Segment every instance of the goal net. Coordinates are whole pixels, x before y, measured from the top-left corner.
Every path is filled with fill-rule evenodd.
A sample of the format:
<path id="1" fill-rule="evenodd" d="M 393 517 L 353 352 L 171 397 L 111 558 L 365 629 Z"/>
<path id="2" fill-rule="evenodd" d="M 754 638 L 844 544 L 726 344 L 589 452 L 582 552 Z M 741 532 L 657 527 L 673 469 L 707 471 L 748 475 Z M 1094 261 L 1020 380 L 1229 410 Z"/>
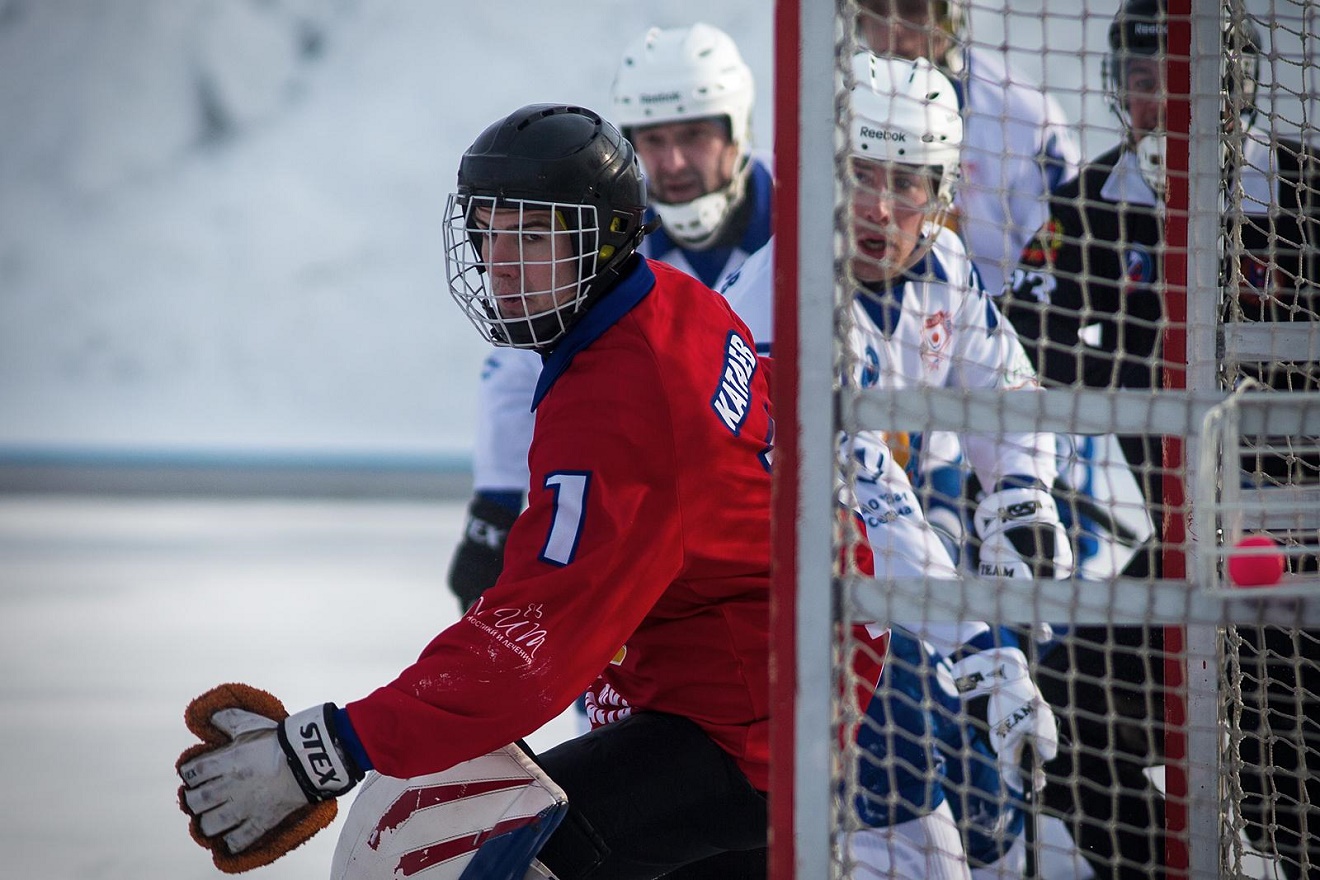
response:
<path id="1" fill-rule="evenodd" d="M 776 7 L 776 456 L 772 878 L 973 877 L 1303 877 L 1320 867 L 1320 232 L 1319 7 L 1291 0 L 1136 0 L 908 2 L 778 0 Z M 908 56 L 920 45 L 953 86 L 962 122 L 959 189 L 949 211 L 924 213 L 939 193 L 928 131 L 905 154 L 882 143 L 913 134 L 897 118 L 871 119 L 877 107 L 898 107 L 901 86 L 858 65 L 857 52 Z M 1059 744 L 1014 752 L 1021 727 L 1040 733 L 1052 713 Z M 944 228 L 922 227 L 905 262 L 904 210 Z M 1034 384 L 1016 372 L 1015 346 L 1036 375 Z M 933 86 L 910 98 L 938 104 Z"/>

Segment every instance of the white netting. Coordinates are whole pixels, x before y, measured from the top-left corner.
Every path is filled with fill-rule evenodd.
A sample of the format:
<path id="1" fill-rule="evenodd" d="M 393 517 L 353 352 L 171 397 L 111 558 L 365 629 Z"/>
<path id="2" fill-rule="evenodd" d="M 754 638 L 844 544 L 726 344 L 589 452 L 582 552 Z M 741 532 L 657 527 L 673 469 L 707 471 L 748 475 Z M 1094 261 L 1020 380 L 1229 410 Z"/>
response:
<path id="1" fill-rule="evenodd" d="M 802 59 L 776 88 L 800 89 L 801 119 L 823 119 L 812 52 L 833 46 L 833 194 L 828 231 L 814 238 L 808 219 L 822 217 L 817 131 L 802 123 L 800 156 L 778 156 L 780 174 L 802 173 L 797 207 L 802 240 L 780 263 L 796 281 L 801 350 L 776 369 L 797 370 L 799 397 L 781 419 L 803 421 L 801 463 L 786 479 L 799 498 L 794 587 L 797 701 L 794 729 L 793 819 L 775 830 L 793 836 L 795 863 L 776 862 L 776 876 L 1231 877 L 1306 877 L 1320 858 L 1320 305 L 1320 180 L 1314 155 L 1317 7 L 1283 0 L 1145 3 L 837 2 L 825 38 L 811 3 L 781 5 L 781 19 L 800 28 Z M 892 144 L 905 134 L 871 115 L 903 92 L 892 76 L 861 80 L 857 51 L 908 52 L 912 39 L 936 54 L 963 107 L 962 185 L 944 232 L 905 226 L 901 154 L 859 146 L 859 137 Z M 1058 755 L 1005 758 L 1051 711 L 1057 720 Z M 820 265 L 832 251 L 832 339 L 819 338 Z M 828 724 L 807 712 L 823 682 L 830 693 Z M 826 368 L 834 378 L 828 407 L 812 397 Z M 1056 511 L 1071 552 L 1050 551 Z M 827 481 L 814 469 L 828 441 L 835 466 Z M 816 546 L 825 507 L 832 509 L 827 551 Z M 1037 373 L 1041 388 L 1025 387 L 1019 356 Z M 827 582 L 835 598 L 827 621 L 820 611 Z M 912 5 L 929 24 L 904 23 Z M 887 87 L 879 104 L 859 91 Z"/>

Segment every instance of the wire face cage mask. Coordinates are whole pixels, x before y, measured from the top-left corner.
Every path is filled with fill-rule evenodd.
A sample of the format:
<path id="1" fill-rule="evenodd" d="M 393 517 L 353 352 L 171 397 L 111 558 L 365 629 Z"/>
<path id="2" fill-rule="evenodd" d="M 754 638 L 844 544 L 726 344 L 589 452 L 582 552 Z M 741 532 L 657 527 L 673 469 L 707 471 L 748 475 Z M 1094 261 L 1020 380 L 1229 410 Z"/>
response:
<path id="1" fill-rule="evenodd" d="M 600 246 L 595 206 L 456 194 L 449 195 L 444 226 L 446 273 L 451 296 L 485 339 L 498 346 L 544 350 L 560 340 L 581 314 L 596 273 Z"/>

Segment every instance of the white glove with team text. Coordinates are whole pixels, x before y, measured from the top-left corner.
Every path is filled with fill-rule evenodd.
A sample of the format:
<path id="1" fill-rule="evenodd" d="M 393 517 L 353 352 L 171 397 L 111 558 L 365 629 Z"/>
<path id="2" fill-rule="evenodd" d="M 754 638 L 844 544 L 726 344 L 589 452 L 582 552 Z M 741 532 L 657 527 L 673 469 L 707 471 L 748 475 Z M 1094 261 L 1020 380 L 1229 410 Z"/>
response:
<path id="1" fill-rule="evenodd" d="M 198 819 L 201 833 L 209 839 L 222 836 L 230 854 L 240 853 L 297 811 L 313 803 L 345 794 L 362 776 L 335 744 L 333 730 L 333 704 L 324 704 L 277 721 L 241 708 L 222 708 L 210 716 L 210 723 L 230 740 L 179 765 L 178 772 L 185 785 L 181 793 L 184 807 Z"/>
<path id="2" fill-rule="evenodd" d="M 979 571 L 981 576 L 1014 579 L 1060 579 L 1072 577 L 1074 557 L 1067 533 L 1060 521 L 1056 502 L 1046 489 L 1021 487 L 1000 490 L 987 495 L 978 505 L 973 518 L 975 531 L 980 540 Z"/>
<path id="3" fill-rule="evenodd" d="M 1058 734 L 1055 716 L 1031 676 L 1027 660 L 1022 651 L 1015 647 L 989 648 L 967 656 L 951 664 L 955 683 L 964 703 L 985 696 L 985 721 L 988 726 L 990 743 L 997 756 L 1001 775 L 1010 789 L 1021 794 L 1024 790 L 1022 767 L 1025 747 L 1031 746 L 1039 760 L 1033 762 L 1032 792 L 1040 791 L 1044 787 L 1045 777 L 1041 764 L 1054 758 L 1058 751 Z"/>

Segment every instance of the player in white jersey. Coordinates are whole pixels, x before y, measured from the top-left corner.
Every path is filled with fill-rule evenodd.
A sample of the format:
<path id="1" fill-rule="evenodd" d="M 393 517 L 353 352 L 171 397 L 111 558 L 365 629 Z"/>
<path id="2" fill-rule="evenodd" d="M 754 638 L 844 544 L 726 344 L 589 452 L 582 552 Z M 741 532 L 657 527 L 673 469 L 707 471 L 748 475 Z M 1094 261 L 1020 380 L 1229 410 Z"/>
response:
<path id="1" fill-rule="evenodd" d="M 648 181 L 650 203 L 647 220 L 651 228 L 638 253 L 669 263 L 717 289 L 748 255 L 769 240 L 773 181 L 768 161 L 752 154 L 751 121 L 754 99 L 754 78 L 731 37 L 713 26 L 700 23 L 684 28 L 652 28 L 625 47 L 611 91 L 612 119 L 635 146 Z M 521 507 L 528 486 L 527 454 L 535 421 L 531 404 L 542 361 L 534 352 L 496 347 L 483 364 L 473 462 L 474 491 L 462 540 L 450 565 L 449 585 L 465 609 L 495 581 L 502 567 L 504 540 Z"/>
<path id="2" fill-rule="evenodd" d="M 969 38 L 965 4 L 959 0 L 859 0 L 858 37 L 874 51 L 908 57 L 927 56 L 951 78 L 958 90 L 966 134 L 961 160 L 962 176 L 955 204 L 957 226 L 989 293 L 997 298 L 1010 283 L 1022 249 L 1049 216 L 1049 194 L 1077 176 L 1081 152 L 1058 101 L 1008 63 L 1004 53 L 975 46 Z M 1109 517 L 1089 518 L 1072 508 L 1096 512 L 1130 504 L 1138 491 L 1113 437 L 1059 436 L 1061 490 L 1073 501 L 1061 511 L 1073 534 L 1079 576 L 1096 579 L 1114 577 L 1154 530 L 1148 518 L 1137 512 L 1119 521 Z M 930 461 L 922 463 L 922 479 L 945 497 L 961 495 L 960 472 Z M 927 514 L 945 533 L 956 539 L 954 511 L 937 498 Z M 945 439 L 943 457 L 956 459 L 958 450 Z"/>
<path id="3" fill-rule="evenodd" d="M 1048 216 L 1048 194 L 1058 185 L 1076 176 L 1082 155 L 1071 126 L 1057 100 L 1009 64 L 1003 53 L 974 46 L 967 37 L 967 23 L 961 0 L 859 0 L 858 36 L 874 52 L 908 58 L 927 57 L 955 83 L 966 132 L 961 160 L 962 178 L 955 201 L 957 226 L 988 292 L 997 297 L 1017 264 L 1022 248 Z"/>
<path id="4" fill-rule="evenodd" d="M 843 381 L 886 388 L 957 387 L 1032 391 L 1036 377 L 1015 334 L 982 288 L 960 239 L 939 222 L 955 195 L 963 130 L 951 82 L 927 62 L 877 57 L 863 51 L 854 59 L 849 171 L 852 194 L 853 253 L 848 274 L 857 285 L 849 343 L 859 365 Z M 858 745 L 873 758 L 859 762 L 859 776 L 868 794 L 856 807 L 868 830 L 848 835 L 849 854 L 881 876 L 967 877 L 969 860 L 978 876 L 1011 877 L 1020 872 L 1022 816 L 1016 798 L 1038 781 L 1020 777 L 1016 760 L 1029 739 L 1047 757 L 1056 747 L 1053 716 L 1038 695 L 1021 650 L 980 621 L 940 628 L 927 625 L 894 628 L 889 646 L 907 661 L 885 667 L 889 680 L 866 710 L 872 722 L 858 734 Z M 991 491 L 974 516 L 984 575 L 1000 577 L 1067 577 L 1072 554 L 1047 488 L 1056 476 L 1053 434 L 986 435 L 966 433 L 962 437 L 971 464 Z M 845 439 L 843 453 L 857 461 L 856 497 L 846 498 L 866 536 L 878 577 L 957 577 L 953 561 L 925 517 L 922 502 L 883 436 L 870 432 Z M 758 339 L 772 336 L 773 244 L 751 256 L 724 291 Z M 956 681 L 964 700 L 990 694 L 999 713 L 1017 711 L 1030 720 L 1005 739 L 985 741 L 950 720 L 949 708 L 919 697 L 947 691 Z M 964 759 L 944 761 L 930 745 L 957 736 Z M 908 735 L 869 737 L 865 731 L 898 727 Z M 943 672 L 932 677 L 914 671 L 914 665 Z M 912 705 L 931 706 L 930 711 L 912 712 Z"/>

